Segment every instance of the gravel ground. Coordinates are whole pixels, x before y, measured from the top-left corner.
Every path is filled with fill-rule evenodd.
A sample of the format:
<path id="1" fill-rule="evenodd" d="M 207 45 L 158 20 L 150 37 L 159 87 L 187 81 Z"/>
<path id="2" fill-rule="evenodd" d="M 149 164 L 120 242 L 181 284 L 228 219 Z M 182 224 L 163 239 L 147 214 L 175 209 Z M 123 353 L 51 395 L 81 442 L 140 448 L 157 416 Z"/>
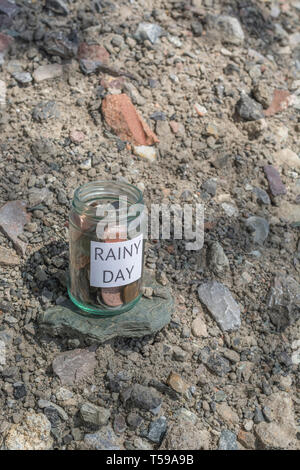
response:
<path id="1" fill-rule="evenodd" d="M 300 161 L 299 157 L 300 61 L 299 1 L 203 0 L 80 1 L 76 0 L 16 1 L 16 5 L 0 0 L 0 169 L 1 173 L 0 196 L 0 448 L 5 449 L 299 449 L 300 272 Z M 147 203 L 205 203 L 205 242 L 202 251 L 186 252 L 183 242 L 169 240 L 147 243 L 146 266 L 171 290 L 176 302 L 171 322 L 157 334 L 138 339 L 112 339 L 99 347 L 72 339 L 57 339 L 40 333 L 37 321 L 41 312 L 64 301 L 67 296 L 65 282 L 68 263 L 68 213 L 74 190 L 79 184 L 97 179 L 114 179 L 136 184 L 143 190 Z M 133 136 L 124 137 L 104 113 L 108 95 L 126 94 L 149 127 L 146 142 Z M 113 105 L 118 116 L 118 98 Z"/>

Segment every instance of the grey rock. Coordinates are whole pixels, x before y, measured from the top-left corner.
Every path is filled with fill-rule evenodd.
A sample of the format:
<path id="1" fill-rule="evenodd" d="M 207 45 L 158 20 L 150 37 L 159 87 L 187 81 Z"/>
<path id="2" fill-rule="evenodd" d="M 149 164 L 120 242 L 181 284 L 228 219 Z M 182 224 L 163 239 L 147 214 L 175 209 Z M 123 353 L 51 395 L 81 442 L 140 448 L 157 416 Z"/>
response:
<path id="1" fill-rule="evenodd" d="M 198 289 L 198 293 L 200 300 L 207 308 L 214 319 L 218 324 L 222 331 L 227 331 L 234 330 L 240 327 L 241 323 L 240 316 L 240 308 L 232 296 L 228 288 L 222 284 L 216 281 L 208 281 L 200 285 Z"/>
<path id="2" fill-rule="evenodd" d="M 214 179 L 212 178 L 207 180 L 203 183 L 202 188 L 203 189 L 209 194 L 212 196 L 215 196 L 217 187 L 217 181 Z"/>
<path id="3" fill-rule="evenodd" d="M 126 429 L 126 422 L 124 416 L 120 414 L 117 414 L 114 418 L 113 428 L 116 434 L 122 434 Z"/>
<path id="4" fill-rule="evenodd" d="M 200 22 L 193 22 L 191 25 L 192 33 L 193 31 L 194 36 L 198 37 L 202 35 L 203 29 L 202 23 Z"/>
<path id="5" fill-rule="evenodd" d="M 227 257 L 222 247 L 219 242 L 213 242 L 210 246 L 208 252 L 208 262 L 210 269 L 216 273 L 221 274 L 229 268 L 229 262 Z"/>
<path id="6" fill-rule="evenodd" d="M 280 330 L 284 329 L 288 326 L 296 322 L 300 317 L 300 285 L 293 277 L 279 274 L 274 279 L 273 285 L 269 291 L 267 305 L 272 323 Z"/>
<path id="7" fill-rule="evenodd" d="M 142 337 L 146 335 L 150 335 L 160 330 L 170 321 L 173 310 L 174 300 L 170 290 L 167 286 L 161 287 L 155 281 L 145 274 L 144 278 L 146 285 L 154 288 L 159 286 L 165 292 L 165 298 L 159 297 L 153 297 L 149 299 L 143 297 L 135 307 L 129 311 L 113 317 L 99 318 L 86 315 L 69 301 L 65 303 L 42 312 L 39 319 L 40 328 L 48 334 L 55 336 L 80 338 L 83 341 L 88 341 L 98 343 L 102 343 L 116 337 Z"/>
<path id="8" fill-rule="evenodd" d="M 134 412 L 130 412 L 127 417 L 127 422 L 130 427 L 130 428 L 135 429 L 139 427 L 143 421 L 142 417 L 138 414 Z"/>
<path id="9" fill-rule="evenodd" d="M 51 203 L 53 198 L 53 194 L 45 187 L 40 189 L 38 188 L 32 188 L 29 192 L 28 197 L 29 203 L 29 207 L 32 208 L 46 201 L 48 205 L 49 204 Z"/>
<path id="10" fill-rule="evenodd" d="M 167 428 L 167 420 L 165 416 L 161 416 L 161 417 L 154 421 L 150 424 L 149 431 L 147 437 L 152 442 L 160 444 L 166 432 Z"/>
<path id="11" fill-rule="evenodd" d="M 258 407 L 256 407 L 254 413 L 253 420 L 255 424 L 259 424 L 259 423 L 264 421 L 264 417 L 262 412 L 260 408 Z"/>
<path id="12" fill-rule="evenodd" d="M 52 364 L 53 370 L 56 375 L 60 378 L 62 385 L 71 385 L 78 382 L 84 378 L 88 376 L 93 374 L 96 363 L 95 352 L 90 351 L 87 349 L 76 349 L 71 351 L 67 351 L 58 355 L 54 360 Z"/>
<path id="13" fill-rule="evenodd" d="M 84 442 L 89 448 L 97 450 L 121 450 L 121 445 L 119 440 L 113 430 L 111 426 L 107 426 L 102 428 L 97 432 L 93 434 L 86 434 L 84 438 Z"/>
<path id="14" fill-rule="evenodd" d="M 237 18 L 226 15 L 221 15 L 217 16 L 213 15 L 207 15 L 206 20 L 208 29 L 213 30 L 220 38 L 224 43 L 228 43 L 238 45 L 242 44 L 245 36 L 242 28 Z"/>
<path id="15" fill-rule="evenodd" d="M 13 78 L 18 82 L 22 84 L 26 84 L 31 82 L 32 81 L 32 77 L 30 73 L 28 72 L 16 72 L 12 74 Z"/>
<path id="16" fill-rule="evenodd" d="M 271 409 L 267 406 L 264 406 L 262 409 L 262 411 L 265 421 L 269 423 L 273 421 L 274 420 L 274 416 Z"/>
<path id="17" fill-rule="evenodd" d="M 238 450 L 236 434 L 229 430 L 225 429 L 224 431 L 223 429 L 220 436 L 218 450 Z"/>
<path id="18" fill-rule="evenodd" d="M 92 424 L 100 426 L 106 425 L 107 424 L 110 417 L 110 411 L 107 409 L 103 407 L 98 406 L 92 403 L 83 403 L 80 408 L 80 413 L 81 417 L 85 423 Z"/>
<path id="19" fill-rule="evenodd" d="M 157 391 L 152 388 L 148 387 L 138 384 L 134 384 L 121 392 L 121 398 L 124 404 L 129 404 L 136 407 L 149 411 L 154 410 L 160 406 L 162 402 L 161 398 Z"/>
<path id="20" fill-rule="evenodd" d="M 50 9 L 50 10 L 56 12 L 54 13 L 60 14 L 66 16 L 70 13 L 66 4 L 63 0 L 46 0 L 46 8 Z"/>
<path id="21" fill-rule="evenodd" d="M 134 35 L 134 38 L 141 42 L 147 40 L 149 40 L 153 45 L 157 41 L 162 34 L 163 30 L 159 25 L 150 23 L 140 23 Z"/>
<path id="22" fill-rule="evenodd" d="M 251 230 L 253 233 L 253 242 L 262 245 L 268 236 L 269 232 L 269 224 L 264 218 L 256 216 L 251 216 L 253 217 L 249 217 L 246 221 L 246 224 L 247 228 Z"/>
<path id="23" fill-rule="evenodd" d="M 59 116 L 59 112 L 57 107 L 55 101 L 49 101 L 47 102 L 41 102 L 37 105 L 34 107 L 32 115 L 35 120 L 41 122 L 49 119 L 58 118 Z"/>
<path id="24" fill-rule="evenodd" d="M 14 387 L 13 394 L 15 399 L 18 400 L 23 398 L 26 397 L 27 393 L 27 391 L 24 383 L 20 382 L 16 382 L 13 386 Z"/>
<path id="25" fill-rule="evenodd" d="M 258 202 L 259 202 L 266 205 L 270 205 L 271 203 L 270 198 L 268 194 L 265 190 L 255 187 L 257 188 L 253 188 L 253 191 L 257 198 Z"/>
<path id="26" fill-rule="evenodd" d="M 214 352 L 212 353 L 211 354 L 210 350 L 206 347 L 200 351 L 199 358 L 199 360 L 213 373 L 221 377 L 222 377 L 231 371 L 231 367 L 229 361 L 222 356 Z"/>
<path id="27" fill-rule="evenodd" d="M 65 59 L 69 59 L 77 55 L 78 47 L 78 38 L 74 31 L 67 35 L 61 31 L 53 31 L 55 32 L 50 32 L 45 35 L 43 43 L 43 48 L 48 54 L 61 57 Z"/>
<path id="28" fill-rule="evenodd" d="M 243 92 L 239 100 L 236 105 L 236 110 L 239 116 L 243 119 L 247 121 L 252 121 L 260 119 L 264 117 L 262 105 L 254 100 L 244 93 Z"/>
<path id="29" fill-rule="evenodd" d="M 68 415 L 64 410 L 63 408 L 56 404 L 48 400 L 40 399 L 38 402 L 38 406 L 42 409 L 48 408 L 47 409 L 53 408 L 54 409 L 55 409 L 58 415 L 62 420 L 67 421 L 68 419 Z M 49 419 L 51 422 L 50 418 Z"/>

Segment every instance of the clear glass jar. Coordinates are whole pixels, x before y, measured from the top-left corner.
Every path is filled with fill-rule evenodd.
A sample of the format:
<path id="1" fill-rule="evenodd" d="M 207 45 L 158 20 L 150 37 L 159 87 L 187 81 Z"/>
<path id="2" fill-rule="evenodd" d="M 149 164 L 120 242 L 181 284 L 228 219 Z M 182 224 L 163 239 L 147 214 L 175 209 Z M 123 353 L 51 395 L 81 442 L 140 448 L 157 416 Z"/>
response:
<path id="1" fill-rule="evenodd" d="M 129 184 L 110 181 L 99 181 L 84 184 L 75 191 L 69 219 L 69 281 L 68 290 L 69 296 L 73 303 L 86 312 L 101 316 L 111 316 L 130 310 L 139 300 L 141 296 L 144 260 L 145 218 L 143 195 L 139 189 Z"/>

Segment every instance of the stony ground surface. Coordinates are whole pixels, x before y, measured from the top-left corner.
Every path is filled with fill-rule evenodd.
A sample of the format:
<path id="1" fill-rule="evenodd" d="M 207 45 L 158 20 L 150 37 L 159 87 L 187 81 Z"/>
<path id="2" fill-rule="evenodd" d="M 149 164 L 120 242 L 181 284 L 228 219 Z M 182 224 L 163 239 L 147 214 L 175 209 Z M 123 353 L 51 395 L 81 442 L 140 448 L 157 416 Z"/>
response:
<path id="1" fill-rule="evenodd" d="M 50 1 L 0 0 L 0 125 L 1 131 L 0 248 L 0 446 L 4 449 L 189 449 L 300 449 L 299 436 L 300 290 L 299 280 L 300 262 L 300 164 L 299 155 L 300 63 L 299 0 L 265 0 L 140 0 Z M 98 179 L 124 180 L 142 187 L 147 203 L 205 203 L 205 242 L 202 251 L 187 252 L 183 242 L 148 242 L 146 265 L 172 292 L 176 301 L 171 323 L 158 333 L 139 339 L 114 339 L 98 347 L 71 339 L 59 339 L 41 334 L 37 323 L 41 312 L 64 301 L 68 257 L 67 218 L 74 189 L 82 183 Z M 135 117 L 135 127 L 121 134 L 118 119 L 127 119 L 118 108 L 127 98 L 110 99 L 122 93 L 127 95 L 144 122 Z M 111 116 L 105 116 L 109 99 L 112 103 Z"/>

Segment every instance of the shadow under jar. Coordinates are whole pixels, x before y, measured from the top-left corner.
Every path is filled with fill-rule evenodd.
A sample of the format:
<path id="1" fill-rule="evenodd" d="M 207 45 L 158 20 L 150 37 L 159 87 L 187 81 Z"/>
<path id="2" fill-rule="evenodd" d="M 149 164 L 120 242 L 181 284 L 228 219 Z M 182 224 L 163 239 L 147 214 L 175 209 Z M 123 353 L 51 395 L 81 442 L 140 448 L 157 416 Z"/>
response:
<path id="1" fill-rule="evenodd" d="M 142 280 L 143 276 L 145 228 L 145 214 L 143 196 L 140 190 L 134 186 L 129 184 L 109 181 L 99 181 L 84 184 L 75 191 L 69 221 L 69 282 L 68 289 L 69 297 L 75 305 L 86 312 L 100 316 L 113 316 L 127 311 L 134 307 L 142 295 Z"/>

